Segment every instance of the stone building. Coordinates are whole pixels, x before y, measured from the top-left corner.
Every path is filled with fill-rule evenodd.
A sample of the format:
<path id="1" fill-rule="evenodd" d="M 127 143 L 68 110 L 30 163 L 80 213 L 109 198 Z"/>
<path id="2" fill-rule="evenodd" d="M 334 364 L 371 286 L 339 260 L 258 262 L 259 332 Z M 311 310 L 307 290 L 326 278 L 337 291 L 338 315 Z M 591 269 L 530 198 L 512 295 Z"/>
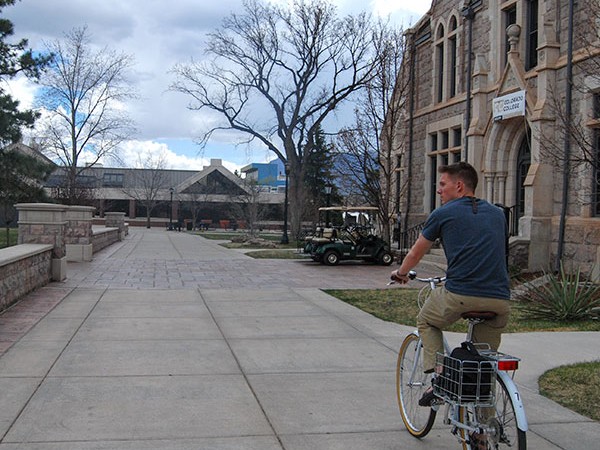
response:
<path id="1" fill-rule="evenodd" d="M 411 76 L 404 111 L 406 119 L 397 133 L 406 136 L 396 154 L 397 172 L 398 210 L 405 231 L 421 223 L 440 202 L 436 193 L 437 167 L 464 159 L 477 168 L 480 178 L 476 196 L 510 208 L 511 256 L 514 262 L 529 270 L 548 269 L 558 260 L 557 254 L 589 273 L 600 263 L 600 179 L 598 175 L 600 144 L 600 78 L 598 69 L 600 12 L 597 0 L 571 2 L 565 0 L 434 0 L 428 13 L 407 31 L 407 55 L 404 62 Z M 564 171 L 565 149 L 570 149 L 569 170 Z M 568 45 L 570 30 L 575 30 L 571 53 Z M 570 2 L 573 6 L 573 27 L 569 23 Z M 567 124 L 571 124 L 576 133 L 566 133 Z"/>

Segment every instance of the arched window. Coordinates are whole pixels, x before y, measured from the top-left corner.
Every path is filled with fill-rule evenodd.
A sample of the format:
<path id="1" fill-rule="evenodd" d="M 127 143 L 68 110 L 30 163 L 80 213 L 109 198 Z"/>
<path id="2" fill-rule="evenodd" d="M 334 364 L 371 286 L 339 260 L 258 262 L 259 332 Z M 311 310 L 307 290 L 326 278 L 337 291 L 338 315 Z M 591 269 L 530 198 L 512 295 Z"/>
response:
<path id="1" fill-rule="evenodd" d="M 457 20 L 455 16 L 452 16 L 450 20 L 448 39 L 448 47 L 449 59 L 448 64 L 449 78 L 448 89 L 450 98 L 455 96 L 457 92 L 458 49 L 457 44 Z"/>
<path id="2" fill-rule="evenodd" d="M 436 62 L 436 98 L 437 102 L 441 102 L 444 97 L 444 67 L 445 63 L 444 46 L 444 27 L 440 24 L 438 27 L 436 34 L 435 54 Z"/>

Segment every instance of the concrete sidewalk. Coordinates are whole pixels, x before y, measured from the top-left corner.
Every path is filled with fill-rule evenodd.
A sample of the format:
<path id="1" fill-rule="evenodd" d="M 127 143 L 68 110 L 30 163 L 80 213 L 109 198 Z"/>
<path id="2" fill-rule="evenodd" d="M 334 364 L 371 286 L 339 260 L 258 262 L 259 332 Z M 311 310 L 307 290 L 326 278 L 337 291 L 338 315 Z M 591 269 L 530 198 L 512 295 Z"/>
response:
<path id="1" fill-rule="evenodd" d="M 285 450 L 332 449 L 438 449 L 459 448 L 453 436 L 440 420 L 427 438 L 417 441 L 404 430 L 395 400 L 396 351 L 409 328 L 384 322 L 323 293 L 319 288 L 384 287 L 392 268 L 350 263 L 332 267 L 296 260 L 256 260 L 191 234 L 132 228 L 128 239 L 100 252 L 91 263 L 68 263 L 68 280 L 42 288 L 0 317 L 0 428 L 0 450 L 148 449 Z M 517 376 L 530 424 L 529 449 L 595 449 L 600 439 L 600 424 L 570 412 L 537 394 L 537 377 L 550 367 L 577 361 L 600 359 L 599 333 L 532 333 L 505 335 L 503 349 L 524 358 Z M 422 275 L 433 269 L 421 266 Z M 461 336 L 450 335 L 450 339 L 457 342 Z"/>

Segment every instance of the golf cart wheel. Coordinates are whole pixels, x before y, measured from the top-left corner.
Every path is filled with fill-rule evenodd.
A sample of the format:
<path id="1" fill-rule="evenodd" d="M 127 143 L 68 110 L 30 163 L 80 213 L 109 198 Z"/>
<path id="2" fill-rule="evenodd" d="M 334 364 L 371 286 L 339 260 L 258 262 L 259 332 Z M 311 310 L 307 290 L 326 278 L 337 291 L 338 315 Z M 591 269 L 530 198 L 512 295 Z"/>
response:
<path id="1" fill-rule="evenodd" d="M 324 254 L 323 261 L 326 265 L 328 265 L 333 266 L 338 264 L 340 260 L 339 254 L 335 251 L 333 250 L 329 250 Z"/>
<path id="2" fill-rule="evenodd" d="M 392 264 L 394 258 L 392 254 L 386 251 L 384 251 L 380 253 L 378 261 L 382 265 L 388 266 Z"/>

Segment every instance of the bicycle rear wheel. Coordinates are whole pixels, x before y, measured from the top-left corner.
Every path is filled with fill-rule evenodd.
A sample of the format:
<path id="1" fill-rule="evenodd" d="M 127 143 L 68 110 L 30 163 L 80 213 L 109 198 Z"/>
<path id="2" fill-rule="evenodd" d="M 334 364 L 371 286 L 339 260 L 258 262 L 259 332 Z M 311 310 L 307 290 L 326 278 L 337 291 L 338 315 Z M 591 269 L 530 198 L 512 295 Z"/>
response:
<path id="1" fill-rule="evenodd" d="M 477 420 L 478 422 L 491 428 L 492 432 L 486 435 L 484 439 L 487 444 L 487 447 L 473 445 L 463 447 L 467 449 L 473 449 L 484 448 L 497 450 L 504 449 L 509 449 L 526 450 L 526 432 L 519 429 L 517 425 L 515 410 L 512 400 L 504 383 L 498 376 L 496 379 L 496 401 L 494 407 L 477 409 Z"/>
<path id="2" fill-rule="evenodd" d="M 421 438 L 427 435 L 431 429 L 435 420 L 436 413 L 433 409 L 419 406 L 418 402 L 424 392 L 430 385 L 430 375 L 423 374 L 422 351 L 421 339 L 413 332 L 405 338 L 400 348 L 397 361 L 396 380 L 397 399 L 402 419 L 409 433 L 417 438 Z"/>
<path id="3" fill-rule="evenodd" d="M 505 384 L 501 378 L 497 377 L 496 392 L 495 417 L 492 424 L 495 428 L 496 432 L 496 436 L 490 444 L 497 444 L 497 447 L 490 448 L 514 448 L 520 450 L 526 450 L 526 432 L 517 428 L 517 423 L 515 409 L 512 399 Z"/>

